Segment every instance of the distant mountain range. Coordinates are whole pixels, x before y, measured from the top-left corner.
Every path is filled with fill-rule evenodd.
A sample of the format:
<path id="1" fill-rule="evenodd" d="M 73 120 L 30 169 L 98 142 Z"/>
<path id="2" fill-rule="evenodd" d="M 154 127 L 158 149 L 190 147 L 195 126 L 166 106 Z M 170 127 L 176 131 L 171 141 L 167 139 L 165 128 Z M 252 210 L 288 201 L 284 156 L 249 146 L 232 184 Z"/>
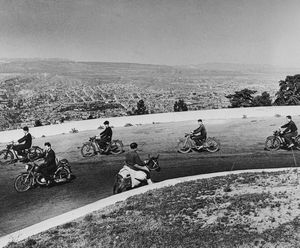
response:
<path id="1" fill-rule="evenodd" d="M 285 71 L 297 71 L 297 68 L 286 68 L 269 65 L 241 64 L 229 63 L 208 63 L 193 65 L 185 65 L 175 66 L 161 65 L 145 64 L 131 63 L 109 62 L 92 62 L 74 61 L 66 59 L 54 58 L 18 58 L 14 59 L 8 58 L 0 58 L 0 73 L 53 73 L 62 75 L 67 74 L 99 74 L 103 75 L 107 74 L 112 75 L 132 74 L 151 73 L 162 73 L 166 72 L 171 73 L 175 70 L 221 71 L 246 72 L 263 72 L 278 71 L 276 72 Z"/>

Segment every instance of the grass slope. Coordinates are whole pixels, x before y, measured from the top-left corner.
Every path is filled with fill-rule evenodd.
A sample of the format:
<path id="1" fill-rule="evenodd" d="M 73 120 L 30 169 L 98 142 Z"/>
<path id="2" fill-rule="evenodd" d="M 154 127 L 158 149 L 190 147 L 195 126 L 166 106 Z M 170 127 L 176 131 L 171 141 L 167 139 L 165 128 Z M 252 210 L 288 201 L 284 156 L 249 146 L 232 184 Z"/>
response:
<path id="1" fill-rule="evenodd" d="M 281 247 L 299 247 L 300 235 L 300 203 L 298 170 L 291 171 L 270 173 L 247 173 L 199 180 L 180 184 L 148 192 L 144 194 L 132 197 L 124 202 L 86 216 L 73 222 L 57 227 L 39 235 L 34 236 L 20 243 L 10 243 L 7 247 L 11 248 L 32 247 L 149 247 Z"/>

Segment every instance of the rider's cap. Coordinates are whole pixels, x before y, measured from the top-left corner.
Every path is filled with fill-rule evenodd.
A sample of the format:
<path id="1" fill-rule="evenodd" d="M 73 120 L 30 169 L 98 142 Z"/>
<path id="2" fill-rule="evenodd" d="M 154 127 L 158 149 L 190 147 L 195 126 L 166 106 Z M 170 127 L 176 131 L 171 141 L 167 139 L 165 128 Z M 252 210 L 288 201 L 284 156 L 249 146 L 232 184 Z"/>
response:
<path id="1" fill-rule="evenodd" d="M 130 144 L 130 148 L 132 149 L 136 149 L 138 146 L 136 142 L 134 142 Z"/>
<path id="2" fill-rule="evenodd" d="M 51 147 L 51 144 L 49 142 L 45 142 L 44 145 L 45 146 Z"/>
<path id="3" fill-rule="evenodd" d="M 198 122 L 202 122 L 202 119 L 198 119 Z"/>
<path id="4" fill-rule="evenodd" d="M 287 119 L 291 119 L 293 118 L 289 115 L 285 117 L 289 118 Z"/>
<path id="5" fill-rule="evenodd" d="M 26 125 L 25 127 L 23 127 L 24 132 L 25 131 L 29 131 L 29 129 Z"/>
<path id="6" fill-rule="evenodd" d="M 105 121 L 104 124 L 104 125 L 108 125 L 109 123 L 109 121 Z"/>

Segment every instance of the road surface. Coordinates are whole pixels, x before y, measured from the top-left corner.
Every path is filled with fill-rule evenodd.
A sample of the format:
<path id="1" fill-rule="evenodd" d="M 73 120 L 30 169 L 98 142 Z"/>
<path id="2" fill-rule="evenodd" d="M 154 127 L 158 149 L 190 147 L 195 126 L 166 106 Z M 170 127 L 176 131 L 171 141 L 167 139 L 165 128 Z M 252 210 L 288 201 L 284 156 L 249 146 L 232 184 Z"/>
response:
<path id="1" fill-rule="evenodd" d="M 284 122 L 284 118 L 274 118 L 260 119 L 239 119 L 227 121 L 213 121 L 206 124 L 210 136 L 218 137 L 221 143 L 221 150 L 213 154 L 205 152 L 194 152 L 187 154 L 179 154 L 176 150 L 176 140 L 186 132 L 196 128 L 197 123 L 185 122 L 156 124 L 113 129 L 115 138 L 123 139 L 126 151 L 130 142 L 135 141 L 140 144 L 140 154 L 144 158 L 150 153 L 160 154 L 160 164 L 162 168 L 161 172 L 152 174 L 154 182 L 178 177 L 223 171 L 259 168 L 290 167 L 295 166 L 294 157 L 298 161 L 300 157 L 300 152 L 285 151 L 269 152 L 264 150 L 264 140 L 277 127 Z M 75 134 L 68 134 L 49 137 L 34 140 L 35 144 L 42 146 L 44 142 L 50 141 L 59 157 L 67 158 L 71 163 L 75 179 L 69 183 L 48 188 L 36 188 L 24 193 L 17 193 L 13 186 L 14 178 L 20 173 L 24 171 L 24 165 L 20 164 L 0 167 L 0 236 L 4 235 L 63 213 L 101 199 L 111 195 L 114 176 L 122 166 L 124 154 L 119 155 L 97 156 L 90 158 L 82 158 L 78 148 L 88 137 L 99 133 L 99 129 Z"/>

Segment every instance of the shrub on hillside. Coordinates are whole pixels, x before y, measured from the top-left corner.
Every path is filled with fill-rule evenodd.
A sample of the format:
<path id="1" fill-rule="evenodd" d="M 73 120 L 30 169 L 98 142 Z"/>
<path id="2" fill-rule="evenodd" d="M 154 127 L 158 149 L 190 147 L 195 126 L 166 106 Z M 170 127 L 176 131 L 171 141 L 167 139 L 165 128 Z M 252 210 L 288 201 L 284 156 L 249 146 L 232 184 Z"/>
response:
<path id="1" fill-rule="evenodd" d="M 173 109 L 174 109 L 174 112 L 188 111 L 188 109 L 187 104 L 183 101 L 185 100 L 181 99 L 177 101 L 175 101 Z"/>
<path id="2" fill-rule="evenodd" d="M 274 105 L 299 105 L 300 103 L 300 74 L 296 74 L 298 75 L 291 76 L 287 76 L 285 80 L 283 80 L 279 81 L 279 85 L 280 89 L 279 90 L 276 94 L 276 98 L 274 102 Z"/>
<path id="3" fill-rule="evenodd" d="M 144 102 L 145 101 L 141 99 L 141 101 L 140 99 L 137 103 L 137 107 L 132 109 L 133 110 L 129 112 L 131 113 L 127 112 L 127 114 L 132 115 L 140 115 L 149 114 L 149 112 L 146 107 Z"/>
<path id="4" fill-rule="evenodd" d="M 127 123 L 123 126 L 125 127 L 129 127 L 134 126 L 130 123 Z"/>
<path id="5" fill-rule="evenodd" d="M 231 106 L 228 106 L 232 108 L 244 107 L 248 107 L 267 106 L 271 106 L 272 104 L 271 97 L 270 99 L 270 94 L 264 91 L 261 95 L 253 96 L 257 91 L 244 88 L 246 89 L 240 90 L 242 91 L 237 91 L 233 94 L 226 95 L 225 97 L 229 99 Z"/>
<path id="6" fill-rule="evenodd" d="M 257 106 L 270 106 L 272 105 L 272 101 L 270 97 L 270 94 L 266 92 L 261 93 L 263 94 L 257 96 L 253 98 L 252 105 L 252 106 L 256 107 Z"/>
<path id="7" fill-rule="evenodd" d="M 35 120 L 34 128 L 35 127 L 43 126 L 40 120 Z"/>
<path id="8" fill-rule="evenodd" d="M 74 128 L 72 128 L 70 132 L 71 133 L 78 133 L 78 130 Z"/>

